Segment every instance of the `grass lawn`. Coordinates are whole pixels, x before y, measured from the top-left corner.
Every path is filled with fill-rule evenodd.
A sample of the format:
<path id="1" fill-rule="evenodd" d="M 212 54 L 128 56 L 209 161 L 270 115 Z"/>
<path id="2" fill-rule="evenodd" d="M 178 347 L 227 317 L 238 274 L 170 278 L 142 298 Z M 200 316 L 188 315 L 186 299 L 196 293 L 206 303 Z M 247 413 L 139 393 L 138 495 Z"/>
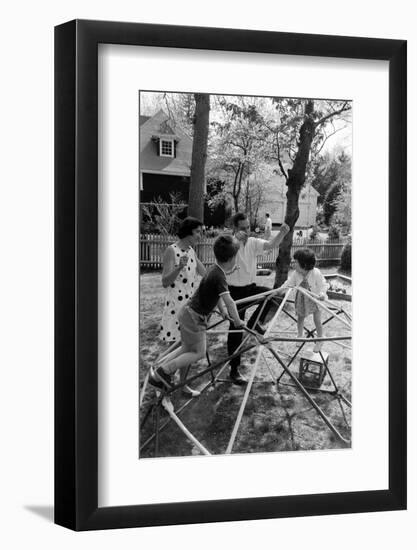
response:
<path id="1" fill-rule="evenodd" d="M 252 452 L 308 450 L 347 447 L 327 427 L 324 422 L 299 390 L 285 383 L 291 382 L 286 374 L 277 386 L 276 380 L 283 370 L 268 351 L 264 351 L 257 371 L 234 446 L 233 452 L 245 453 Z M 213 454 L 224 453 L 232 431 L 244 393 L 245 388 L 230 384 L 227 379 L 229 370 L 227 366 L 220 381 L 192 402 L 180 415 L 183 422 L 195 437 Z M 161 286 L 160 272 L 142 273 L 140 280 L 140 382 L 141 386 L 148 370 L 166 346 L 158 338 L 159 328 L 163 307 L 165 291 Z M 329 354 L 329 369 L 339 389 L 347 399 L 351 401 L 351 350 L 328 341 L 323 347 Z M 159 456 L 187 456 L 200 453 L 172 422 L 160 435 Z M 343 406 L 346 422 L 339 401 L 329 394 L 314 392 L 313 397 L 345 439 L 350 439 L 350 409 Z M 226 356 L 226 332 L 213 334 L 208 332 L 207 345 L 211 361 L 215 362 Z M 295 352 L 299 344 L 290 343 L 274 343 L 274 347 L 286 364 Z M 325 325 L 325 336 L 349 335 L 348 330 L 336 319 Z M 296 337 L 296 323 L 287 316 L 281 314 L 277 330 L 292 333 L 282 335 Z M 257 349 L 253 348 L 242 356 L 243 372 L 248 378 L 256 359 Z M 153 434 L 154 426 L 151 415 L 141 429 L 140 440 L 141 445 Z M 140 414 L 140 421 L 154 398 L 154 390 L 148 388 Z M 258 277 L 258 284 L 273 287 L 274 273 L 266 277 Z M 176 410 L 187 400 L 176 392 L 171 399 Z M 154 456 L 154 446 L 152 443 L 140 452 L 140 458 Z M 203 360 L 192 368 L 192 375 L 207 367 L 207 361 Z M 208 374 L 192 383 L 196 387 L 201 387 L 209 378 Z M 351 302 L 333 302 L 339 304 L 350 314 Z M 337 268 L 320 268 L 324 274 L 335 273 Z M 326 376 L 322 388 L 331 388 L 330 377 Z M 299 363 L 297 358 L 291 365 L 291 371 L 297 372 Z M 306 324 L 310 328 L 314 326 L 311 315 Z M 288 311 L 293 313 L 293 306 L 289 305 Z M 309 343 L 304 349 L 313 349 Z M 350 341 L 343 341 L 344 345 L 350 345 Z M 166 420 L 164 412 L 160 421 Z M 220 328 L 226 329 L 227 324 L 223 324 Z"/>

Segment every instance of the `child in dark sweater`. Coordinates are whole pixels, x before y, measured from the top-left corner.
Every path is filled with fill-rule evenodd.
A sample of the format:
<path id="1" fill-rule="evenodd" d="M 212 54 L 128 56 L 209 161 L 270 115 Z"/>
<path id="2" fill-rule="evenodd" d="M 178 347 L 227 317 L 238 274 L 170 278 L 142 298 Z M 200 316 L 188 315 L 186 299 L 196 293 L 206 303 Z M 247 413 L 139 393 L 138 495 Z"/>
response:
<path id="1" fill-rule="evenodd" d="M 206 352 L 206 334 L 208 319 L 217 305 L 223 315 L 228 315 L 233 321 L 235 327 L 243 327 L 244 323 L 239 317 L 235 303 L 231 297 L 226 280 L 226 274 L 230 273 L 235 266 L 236 256 L 240 246 L 239 242 L 233 235 L 220 235 L 215 241 L 213 247 L 216 263 L 210 267 L 202 279 L 198 289 L 188 302 L 182 307 L 178 315 L 181 334 L 181 347 L 167 355 L 160 366 L 155 369 L 151 368 L 149 381 L 154 386 L 160 389 L 173 389 L 172 375 L 178 370 L 186 367 L 204 357 Z"/>

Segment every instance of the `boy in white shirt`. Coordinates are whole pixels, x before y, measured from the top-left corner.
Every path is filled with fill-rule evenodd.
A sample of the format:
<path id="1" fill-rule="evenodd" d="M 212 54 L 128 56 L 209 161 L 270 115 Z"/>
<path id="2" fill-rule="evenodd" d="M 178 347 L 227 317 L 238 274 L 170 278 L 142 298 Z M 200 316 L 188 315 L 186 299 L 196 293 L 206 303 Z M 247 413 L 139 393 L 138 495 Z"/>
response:
<path id="1" fill-rule="evenodd" d="M 283 294 L 287 288 L 299 286 L 308 290 L 315 294 L 319 300 L 325 300 L 327 296 L 326 292 L 327 288 L 327 284 L 325 279 L 319 269 L 315 268 L 316 259 L 314 253 L 309 249 L 306 248 L 295 251 L 294 255 L 294 270 L 282 286 L 278 290 Z M 318 337 L 323 337 L 323 331 L 321 317 L 321 312 L 317 304 L 307 296 L 301 292 L 297 291 L 295 299 L 295 308 L 297 315 L 297 320 L 298 338 L 302 338 L 305 318 L 312 313 Z M 321 350 L 322 342 L 316 342 L 313 352 L 317 353 Z"/>

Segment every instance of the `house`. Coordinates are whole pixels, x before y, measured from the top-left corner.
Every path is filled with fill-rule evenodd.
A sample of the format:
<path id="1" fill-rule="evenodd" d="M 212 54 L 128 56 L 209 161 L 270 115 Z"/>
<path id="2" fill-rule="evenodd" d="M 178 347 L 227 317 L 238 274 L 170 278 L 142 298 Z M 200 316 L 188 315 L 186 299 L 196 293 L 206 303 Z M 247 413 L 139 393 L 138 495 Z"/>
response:
<path id="1" fill-rule="evenodd" d="M 163 201 L 170 202 L 170 193 L 176 193 L 180 195 L 181 199 L 187 202 L 189 189 L 192 151 L 192 139 L 169 119 L 168 115 L 162 109 L 152 116 L 139 116 L 139 128 L 140 134 L 139 145 L 140 155 L 139 159 L 140 185 L 140 199 L 141 203 L 148 203 L 161 196 Z"/>
<path id="2" fill-rule="evenodd" d="M 267 211 L 270 214 L 273 226 L 281 225 L 284 221 L 286 206 L 286 194 L 287 190 L 286 181 L 282 176 L 274 175 L 267 184 L 268 196 L 268 205 L 261 210 L 261 219 L 264 219 L 264 215 Z M 319 194 L 311 185 L 307 184 L 302 190 L 299 199 L 299 206 L 300 214 L 296 224 L 296 228 L 306 228 L 315 225 L 317 213 L 317 199 Z"/>
<path id="3" fill-rule="evenodd" d="M 140 200 L 141 204 L 153 202 L 159 198 L 166 203 L 171 203 L 171 194 L 176 194 L 178 198 L 188 204 L 193 141 L 162 109 L 152 116 L 139 116 L 139 148 Z M 226 213 L 224 204 L 218 204 L 215 208 L 210 208 L 205 200 L 204 205 L 204 223 L 208 226 L 219 226 L 224 224 Z M 187 215 L 186 207 L 179 217 Z"/>

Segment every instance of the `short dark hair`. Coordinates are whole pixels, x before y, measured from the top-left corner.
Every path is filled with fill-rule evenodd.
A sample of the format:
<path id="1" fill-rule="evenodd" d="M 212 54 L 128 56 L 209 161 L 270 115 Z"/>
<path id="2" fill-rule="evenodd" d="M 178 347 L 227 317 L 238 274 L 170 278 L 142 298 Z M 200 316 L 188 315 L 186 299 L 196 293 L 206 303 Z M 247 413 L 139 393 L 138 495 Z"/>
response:
<path id="1" fill-rule="evenodd" d="M 311 249 L 305 248 L 297 250 L 294 254 L 293 258 L 299 262 L 301 268 L 309 271 L 315 267 L 316 262 L 316 258 L 314 253 Z"/>
<path id="2" fill-rule="evenodd" d="M 233 258 L 237 253 L 240 247 L 239 241 L 233 236 L 229 234 L 220 234 L 216 239 L 213 246 L 213 249 L 216 260 L 222 263 L 226 262 Z"/>
<path id="3" fill-rule="evenodd" d="M 270 217 L 270 214 L 268 213 L 265 214 L 266 217 Z"/>
<path id="4" fill-rule="evenodd" d="M 248 219 L 246 214 L 242 212 L 237 212 L 232 218 L 232 222 L 234 227 L 237 227 L 239 222 L 239 221 L 243 221 Z"/>
<path id="5" fill-rule="evenodd" d="M 193 230 L 204 225 L 203 224 L 202 222 L 196 218 L 189 216 L 184 219 L 181 223 L 178 229 L 177 234 L 180 239 L 184 238 L 189 235 L 192 235 Z"/>

